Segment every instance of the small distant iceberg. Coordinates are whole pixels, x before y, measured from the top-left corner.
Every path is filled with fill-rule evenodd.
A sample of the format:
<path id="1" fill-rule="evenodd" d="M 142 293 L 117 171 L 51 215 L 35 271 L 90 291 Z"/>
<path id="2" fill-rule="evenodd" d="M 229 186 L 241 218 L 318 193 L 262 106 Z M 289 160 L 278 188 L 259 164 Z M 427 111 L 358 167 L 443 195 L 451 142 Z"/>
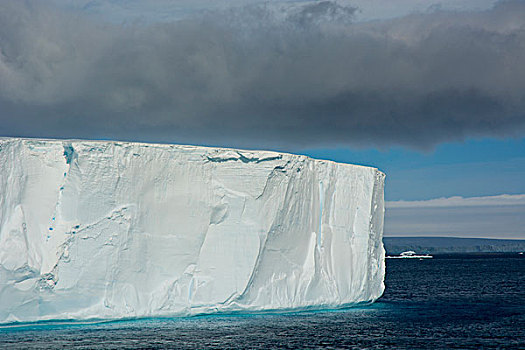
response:
<path id="1" fill-rule="evenodd" d="M 386 256 L 386 258 L 401 259 L 407 258 L 411 258 L 415 259 L 416 258 L 418 259 L 433 258 L 433 256 L 428 254 L 423 255 L 419 255 L 414 251 L 406 251 L 401 253 L 397 256 Z"/>

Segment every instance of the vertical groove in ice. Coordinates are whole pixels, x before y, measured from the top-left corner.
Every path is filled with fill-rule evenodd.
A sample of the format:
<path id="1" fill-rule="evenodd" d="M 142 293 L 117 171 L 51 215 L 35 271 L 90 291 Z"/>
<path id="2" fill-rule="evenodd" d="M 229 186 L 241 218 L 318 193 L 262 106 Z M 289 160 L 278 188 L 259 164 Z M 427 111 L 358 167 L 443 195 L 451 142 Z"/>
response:
<path id="1" fill-rule="evenodd" d="M 116 142 L 0 139 L 0 322 L 29 321 L 62 318 L 109 318 L 195 314 L 200 313 L 333 307 L 374 300 L 383 292 L 384 252 L 382 244 L 384 175 L 373 168 L 315 160 L 302 156 L 260 151 L 241 151 L 200 147 Z"/>

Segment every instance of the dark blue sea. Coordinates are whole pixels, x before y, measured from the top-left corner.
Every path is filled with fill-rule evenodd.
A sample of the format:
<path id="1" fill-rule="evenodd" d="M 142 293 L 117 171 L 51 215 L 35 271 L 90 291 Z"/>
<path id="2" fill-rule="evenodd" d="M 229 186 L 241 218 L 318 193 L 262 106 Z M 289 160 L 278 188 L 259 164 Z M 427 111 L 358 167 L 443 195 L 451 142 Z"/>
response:
<path id="1" fill-rule="evenodd" d="M 386 293 L 379 301 L 371 305 L 336 311 L 308 312 L 283 314 L 211 316 L 176 319 L 151 319 L 93 324 L 34 324 L 0 329 L 0 348 L 61 348 L 66 349 L 161 348 L 190 349 L 215 348 L 219 349 L 256 348 L 344 348 L 447 349 L 454 348 L 469 349 L 494 348 L 525 349 L 525 255 L 511 254 L 493 255 L 459 255 L 437 256 L 433 259 L 387 259 Z"/>

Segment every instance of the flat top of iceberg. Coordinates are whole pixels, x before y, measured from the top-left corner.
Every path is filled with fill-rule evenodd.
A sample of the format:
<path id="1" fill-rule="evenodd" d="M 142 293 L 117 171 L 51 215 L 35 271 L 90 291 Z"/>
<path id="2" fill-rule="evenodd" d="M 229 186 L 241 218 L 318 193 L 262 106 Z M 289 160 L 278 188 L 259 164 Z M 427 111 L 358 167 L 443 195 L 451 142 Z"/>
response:
<path id="1" fill-rule="evenodd" d="M 385 174 L 376 168 L 369 166 L 338 162 L 330 160 L 313 158 L 308 156 L 290 153 L 264 150 L 253 150 L 230 148 L 226 147 L 206 146 L 188 145 L 178 144 L 128 141 L 110 140 L 67 139 L 42 138 L 20 137 L 10 137 L 0 136 L 0 142 L 18 140 L 33 142 L 52 142 L 66 143 L 71 142 L 88 144 L 95 143 L 121 145 L 119 146 L 134 145 L 141 147 L 164 148 L 187 150 L 200 150 L 204 152 L 221 152 L 215 156 L 209 156 L 209 161 L 219 161 L 238 160 L 250 162 L 260 162 L 266 160 L 275 159 L 284 156 L 290 156 L 308 159 L 312 159 L 316 161 L 338 164 L 344 166 L 370 168 L 375 169 L 384 176 Z"/>

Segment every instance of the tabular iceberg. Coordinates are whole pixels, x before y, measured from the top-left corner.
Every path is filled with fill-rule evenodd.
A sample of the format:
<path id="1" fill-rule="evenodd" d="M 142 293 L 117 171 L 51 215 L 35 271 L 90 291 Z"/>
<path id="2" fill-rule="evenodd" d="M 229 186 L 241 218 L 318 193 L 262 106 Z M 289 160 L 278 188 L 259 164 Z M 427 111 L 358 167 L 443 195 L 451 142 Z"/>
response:
<path id="1" fill-rule="evenodd" d="M 97 141 L 48 140 L 3 138 L 0 142 L 0 323 L 57 319 L 112 319 L 128 317 L 181 316 L 205 313 L 339 307 L 377 299 L 384 291 L 384 251 L 382 241 L 384 206 L 383 194 L 384 174 L 374 168 L 316 160 L 303 156 L 262 151 L 251 151 L 176 145 Z"/>

